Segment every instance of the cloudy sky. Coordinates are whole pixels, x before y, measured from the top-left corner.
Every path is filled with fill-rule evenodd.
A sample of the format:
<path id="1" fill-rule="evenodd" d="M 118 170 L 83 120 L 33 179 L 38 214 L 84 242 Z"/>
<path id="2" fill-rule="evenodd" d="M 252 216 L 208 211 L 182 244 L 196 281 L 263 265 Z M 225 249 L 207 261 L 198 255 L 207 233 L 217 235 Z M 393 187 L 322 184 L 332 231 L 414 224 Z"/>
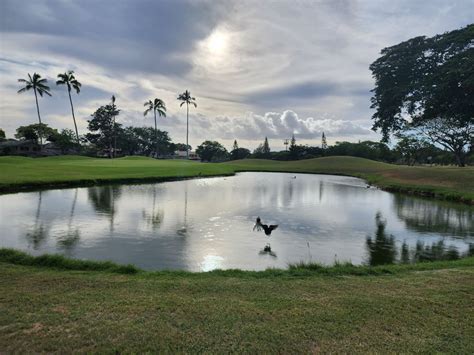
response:
<path id="1" fill-rule="evenodd" d="M 120 122 L 126 125 L 152 125 L 153 117 L 143 118 L 143 102 L 154 97 L 162 98 L 168 107 L 168 117 L 159 119 L 159 127 L 168 131 L 175 142 L 185 142 L 185 109 L 178 106 L 177 95 L 187 89 L 196 97 L 198 105 L 190 114 L 190 143 L 194 147 L 205 139 L 218 140 L 230 148 L 235 138 L 243 146 L 253 149 L 267 136 L 272 149 L 281 149 L 285 138 L 295 134 L 298 143 L 319 145 L 322 130 L 327 134 L 329 143 L 339 140 L 379 139 L 379 135 L 371 131 L 370 91 L 374 85 L 368 66 L 378 57 L 381 49 L 418 35 L 430 36 L 474 23 L 474 0 L 306 0 L 281 1 L 259 0 L 246 1 L 97 0 L 0 0 L 0 126 L 12 137 L 17 126 L 37 122 L 33 92 L 16 94 L 20 87 L 16 80 L 36 72 L 49 79 L 53 97 L 40 98 L 40 107 L 44 122 L 55 128 L 73 128 L 66 88 L 54 86 L 55 75 L 66 70 L 75 70 L 77 79 L 84 85 L 81 94 L 73 96 L 80 133 L 86 133 L 87 120 L 97 107 L 107 103 L 113 93 L 121 110 Z"/>

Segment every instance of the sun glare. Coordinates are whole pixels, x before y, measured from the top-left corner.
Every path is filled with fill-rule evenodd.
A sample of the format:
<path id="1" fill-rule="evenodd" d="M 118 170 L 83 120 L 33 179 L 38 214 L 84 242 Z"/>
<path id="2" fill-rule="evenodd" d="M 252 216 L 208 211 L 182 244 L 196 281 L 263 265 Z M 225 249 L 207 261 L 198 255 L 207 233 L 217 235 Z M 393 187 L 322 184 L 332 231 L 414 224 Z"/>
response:
<path id="1" fill-rule="evenodd" d="M 207 47 L 210 52 L 214 54 L 222 54 L 226 50 L 228 43 L 228 35 L 224 32 L 220 30 L 216 30 L 208 37 L 207 42 Z"/>

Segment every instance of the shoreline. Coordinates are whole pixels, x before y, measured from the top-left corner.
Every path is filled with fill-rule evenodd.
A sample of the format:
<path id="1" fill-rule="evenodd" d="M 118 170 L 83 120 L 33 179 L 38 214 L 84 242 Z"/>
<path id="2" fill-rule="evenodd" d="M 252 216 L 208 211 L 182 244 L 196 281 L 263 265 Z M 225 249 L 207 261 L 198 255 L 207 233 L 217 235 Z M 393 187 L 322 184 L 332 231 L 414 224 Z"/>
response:
<path id="1" fill-rule="evenodd" d="M 132 264 L 121 264 L 110 261 L 97 261 L 86 259 L 78 259 L 66 257 L 61 254 L 42 254 L 38 256 L 34 256 L 22 250 L 11 248 L 0 248 L 0 263 L 40 269 L 50 269 L 58 271 L 71 271 L 100 272 L 120 274 L 154 276 L 166 275 L 194 276 L 213 275 L 239 277 L 248 276 L 253 277 L 310 276 L 314 275 L 331 276 L 371 276 L 390 275 L 416 271 L 418 272 L 431 270 L 448 269 L 460 267 L 474 267 L 474 255 L 451 260 L 424 261 L 412 263 L 397 263 L 372 266 L 363 264 L 355 265 L 349 262 L 336 262 L 330 266 L 316 263 L 303 263 L 289 264 L 287 269 L 275 268 L 269 268 L 261 271 L 237 269 L 216 269 L 208 271 L 168 270 L 144 270 Z"/>
<path id="2" fill-rule="evenodd" d="M 455 202 L 474 206 L 474 190 L 471 177 L 474 173 L 473 168 L 434 168 L 399 166 L 360 158 L 335 156 L 296 161 L 281 161 L 248 159 L 219 163 L 208 163 L 168 160 L 158 160 L 142 157 L 129 157 L 107 160 L 75 156 L 62 156 L 51 158 L 32 159 L 9 157 L 0 157 L 0 166 L 3 170 L 0 179 L 0 194 L 4 194 L 55 189 L 123 184 L 141 184 L 179 181 L 188 179 L 232 176 L 241 172 L 261 172 L 315 174 L 353 177 L 362 179 L 367 183 L 385 191 Z"/>
<path id="3" fill-rule="evenodd" d="M 459 193 L 444 193 L 428 187 L 418 186 L 406 186 L 392 183 L 385 185 L 376 180 L 381 176 L 373 177 L 364 176 L 364 173 L 354 174 L 323 172 L 309 172 L 290 170 L 250 170 L 236 170 L 232 173 L 210 174 L 200 174 L 187 176 L 151 177 L 129 178 L 95 179 L 87 179 L 63 181 L 42 182 L 11 184 L 0 184 L 0 195 L 60 189 L 76 188 L 122 184 L 126 185 L 143 184 L 159 183 L 179 181 L 206 178 L 235 176 L 238 173 L 252 172 L 273 173 L 286 173 L 342 176 L 358 178 L 363 180 L 368 184 L 388 192 L 395 193 L 399 193 L 412 196 L 459 203 L 474 206 L 474 199 L 467 199 Z"/>

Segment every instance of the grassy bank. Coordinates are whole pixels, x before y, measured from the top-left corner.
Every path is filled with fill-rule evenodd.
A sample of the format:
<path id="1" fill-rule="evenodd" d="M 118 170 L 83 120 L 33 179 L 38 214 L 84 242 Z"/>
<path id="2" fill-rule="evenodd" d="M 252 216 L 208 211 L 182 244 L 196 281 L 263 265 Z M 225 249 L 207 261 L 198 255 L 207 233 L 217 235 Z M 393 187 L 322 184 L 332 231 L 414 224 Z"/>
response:
<path id="1" fill-rule="evenodd" d="M 0 192 L 13 192 L 32 189 L 56 187 L 83 186 L 104 183 L 163 181 L 205 176 L 229 175 L 239 171 L 263 171 L 338 174 L 360 177 L 384 189 L 453 200 L 474 204 L 474 167 L 413 167 L 388 164 L 355 157 L 329 157 L 298 161 L 284 162 L 265 160 L 245 160 L 215 164 L 176 160 L 157 160 L 140 157 L 129 157 L 112 160 L 70 156 L 37 159 L 18 157 L 0 157 Z"/>
<path id="2" fill-rule="evenodd" d="M 217 353 L 240 352 L 284 352 L 288 353 L 335 352 L 427 352 L 474 353 L 474 319 L 471 315 L 474 298 L 474 257 L 458 261 L 385 267 L 385 273 L 370 277 L 365 270 L 359 277 L 343 272 L 325 274 L 307 269 L 271 270 L 265 272 L 219 271 L 208 273 L 162 272 L 140 272 L 128 275 L 99 271 L 63 271 L 53 267 L 22 266 L 0 261 L 0 352 L 64 352 L 73 350 L 87 352 L 210 352 Z"/>

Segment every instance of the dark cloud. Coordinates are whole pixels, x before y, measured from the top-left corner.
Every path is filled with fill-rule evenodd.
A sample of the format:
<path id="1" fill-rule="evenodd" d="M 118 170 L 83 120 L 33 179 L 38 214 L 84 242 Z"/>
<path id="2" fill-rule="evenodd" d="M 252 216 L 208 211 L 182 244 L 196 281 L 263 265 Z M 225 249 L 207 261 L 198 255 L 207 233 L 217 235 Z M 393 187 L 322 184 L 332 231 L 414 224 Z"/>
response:
<path id="1" fill-rule="evenodd" d="M 224 17 L 224 5 L 205 1 L 164 1 L 142 0 L 127 1 L 119 0 L 92 0 L 72 1 L 50 0 L 6 0 L 1 2 L 2 18 L 0 28 L 2 32 L 41 35 L 35 38 L 34 45 L 38 51 L 45 48 L 58 53 L 66 53 L 70 56 L 86 60 L 111 69 L 127 69 L 133 72 L 139 71 L 151 73 L 184 74 L 191 66 L 182 55 L 192 50 L 195 42 L 209 35 L 212 30 Z"/>
<path id="2" fill-rule="evenodd" d="M 341 84 L 333 82 L 321 81 L 322 82 L 313 81 L 280 86 L 276 88 L 271 88 L 252 93 L 245 98 L 247 102 L 263 104 L 272 104 L 277 105 L 283 102 L 287 105 L 293 100 L 299 100 L 316 99 L 331 96 L 370 96 L 370 88 L 366 87 L 366 83 L 349 83 Z"/>

